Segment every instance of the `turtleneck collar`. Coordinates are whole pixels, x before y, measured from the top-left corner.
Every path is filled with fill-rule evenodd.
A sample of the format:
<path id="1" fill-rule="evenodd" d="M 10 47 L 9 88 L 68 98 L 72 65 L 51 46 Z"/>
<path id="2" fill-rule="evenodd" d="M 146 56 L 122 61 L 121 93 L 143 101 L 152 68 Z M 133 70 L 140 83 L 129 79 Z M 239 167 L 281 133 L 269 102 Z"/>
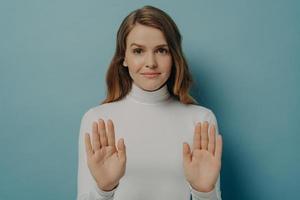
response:
<path id="1" fill-rule="evenodd" d="M 147 91 L 142 89 L 133 82 L 132 85 L 131 91 L 128 93 L 127 97 L 132 99 L 137 102 L 145 104 L 156 104 L 161 103 L 169 99 L 170 95 L 169 90 L 168 92 L 167 84 L 166 84 L 159 89 L 154 91 Z"/>

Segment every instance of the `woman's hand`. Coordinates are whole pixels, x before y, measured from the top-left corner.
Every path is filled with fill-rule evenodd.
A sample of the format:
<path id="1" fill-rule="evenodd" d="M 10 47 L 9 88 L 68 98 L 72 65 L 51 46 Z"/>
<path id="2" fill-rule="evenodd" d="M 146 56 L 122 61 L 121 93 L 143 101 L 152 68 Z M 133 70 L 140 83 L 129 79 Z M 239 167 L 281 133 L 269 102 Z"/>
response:
<path id="1" fill-rule="evenodd" d="M 191 152 L 189 144 L 185 143 L 183 145 L 183 161 L 184 173 L 187 180 L 194 189 L 200 192 L 208 192 L 213 190 L 218 178 L 220 172 L 221 166 L 222 144 L 222 138 L 219 134 L 216 138 L 215 130 L 215 126 L 211 124 L 210 130 L 208 135 L 208 121 L 203 123 L 198 123 L 195 128 L 193 143 L 193 151 Z"/>
<path id="2" fill-rule="evenodd" d="M 126 150 L 124 142 L 124 139 L 118 139 L 118 149 L 116 148 L 115 143 L 115 135 L 113 122 L 110 120 L 108 120 L 107 125 L 108 129 L 106 130 L 104 121 L 101 119 L 97 122 L 93 122 L 92 133 L 92 144 L 88 133 L 85 134 L 85 142 L 87 158 L 87 163 L 90 171 L 96 181 L 97 184 L 100 189 L 105 191 L 109 191 L 115 188 L 119 184 L 119 180 L 124 176 L 126 167 Z"/>

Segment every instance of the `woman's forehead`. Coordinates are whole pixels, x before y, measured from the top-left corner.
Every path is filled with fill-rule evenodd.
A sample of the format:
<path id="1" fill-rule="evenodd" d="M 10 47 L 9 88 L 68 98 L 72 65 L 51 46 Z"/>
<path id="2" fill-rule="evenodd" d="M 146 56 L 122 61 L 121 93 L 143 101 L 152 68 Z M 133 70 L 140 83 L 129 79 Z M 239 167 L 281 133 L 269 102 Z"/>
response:
<path id="1" fill-rule="evenodd" d="M 131 46 L 133 44 L 137 44 L 140 46 L 152 46 L 167 45 L 167 42 L 165 38 L 164 34 L 161 30 L 152 27 L 139 24 L 138 24 L 133 27 L 133 28 L 129 33 L 127 37 L 127 45 Z"/>

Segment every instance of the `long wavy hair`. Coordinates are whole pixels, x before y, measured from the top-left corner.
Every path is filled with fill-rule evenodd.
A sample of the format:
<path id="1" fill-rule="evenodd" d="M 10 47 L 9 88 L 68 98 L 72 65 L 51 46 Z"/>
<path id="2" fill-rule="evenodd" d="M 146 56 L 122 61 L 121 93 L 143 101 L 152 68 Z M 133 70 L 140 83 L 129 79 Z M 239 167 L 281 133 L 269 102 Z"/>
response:
<path id="1" fill-rule="evenodd" d="M 107 93 L 106 99 L 99 104 L 109 103 L 123 99 L 130 91 L 132 86 L 132 78 L 131 78 L 127 67 L 123 67 L 123 63 L 126 49 L 126 39 L 129 33 L 137 23 L 159 29 L 164 34 L 171 53 L 173 63 L 170 76 L 167 81 L 167 88 L 171 95 L 184 104 L 198 104 L 196 100 L 189 94 L 189 90 L 193 82 L 191 74 L 190 74 L 186 60 L 183 54 L 181 43 L 182 39 L 180 32 L 175 23 L 170 16 L 163 11 L 153 6 L 145 6 L 141 8 L 133 11 L 129 15 L 125 17 L 120 26 L 117 33 L 115 54 L 112 59 L 106 75 Z"/>

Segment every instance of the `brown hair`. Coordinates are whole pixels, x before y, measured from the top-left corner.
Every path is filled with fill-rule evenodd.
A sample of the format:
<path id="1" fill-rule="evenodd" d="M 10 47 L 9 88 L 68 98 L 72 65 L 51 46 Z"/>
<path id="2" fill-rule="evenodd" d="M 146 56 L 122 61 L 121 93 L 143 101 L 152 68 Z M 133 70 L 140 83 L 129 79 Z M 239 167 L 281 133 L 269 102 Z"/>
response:
<path id="1" fill-rule="evenodd" d="M 170 76 L 167 82 L 168 90 L 172 96 L 176 97 L 181 102 L 185 104 L 197 104 L 197 101 L 193 97 L 189 95 L 189 89 L 193 82 L 186 60 L 183 54 L 181 45 L 182 37 L 175 23 L 168 14 L 161 10 L 152 6 L 145 6 L 132 12 L 125 18 L 121 24 L 117 33 L 116 50 L 109 67 L 106 75 L 107 93 L 107 98 L 100 104 L 103 104 L 120 100 L 126 96 L 130 92 L 132 84 L 132 79 L 129 74 L 128 68 L 123 67 L 123 61 L 125 56 L 126 46 L 126 39 L 129 33 L 137 23 L 159 29 L 164 35 L 167 41 L 173 60 L 173 64 Z"/>

